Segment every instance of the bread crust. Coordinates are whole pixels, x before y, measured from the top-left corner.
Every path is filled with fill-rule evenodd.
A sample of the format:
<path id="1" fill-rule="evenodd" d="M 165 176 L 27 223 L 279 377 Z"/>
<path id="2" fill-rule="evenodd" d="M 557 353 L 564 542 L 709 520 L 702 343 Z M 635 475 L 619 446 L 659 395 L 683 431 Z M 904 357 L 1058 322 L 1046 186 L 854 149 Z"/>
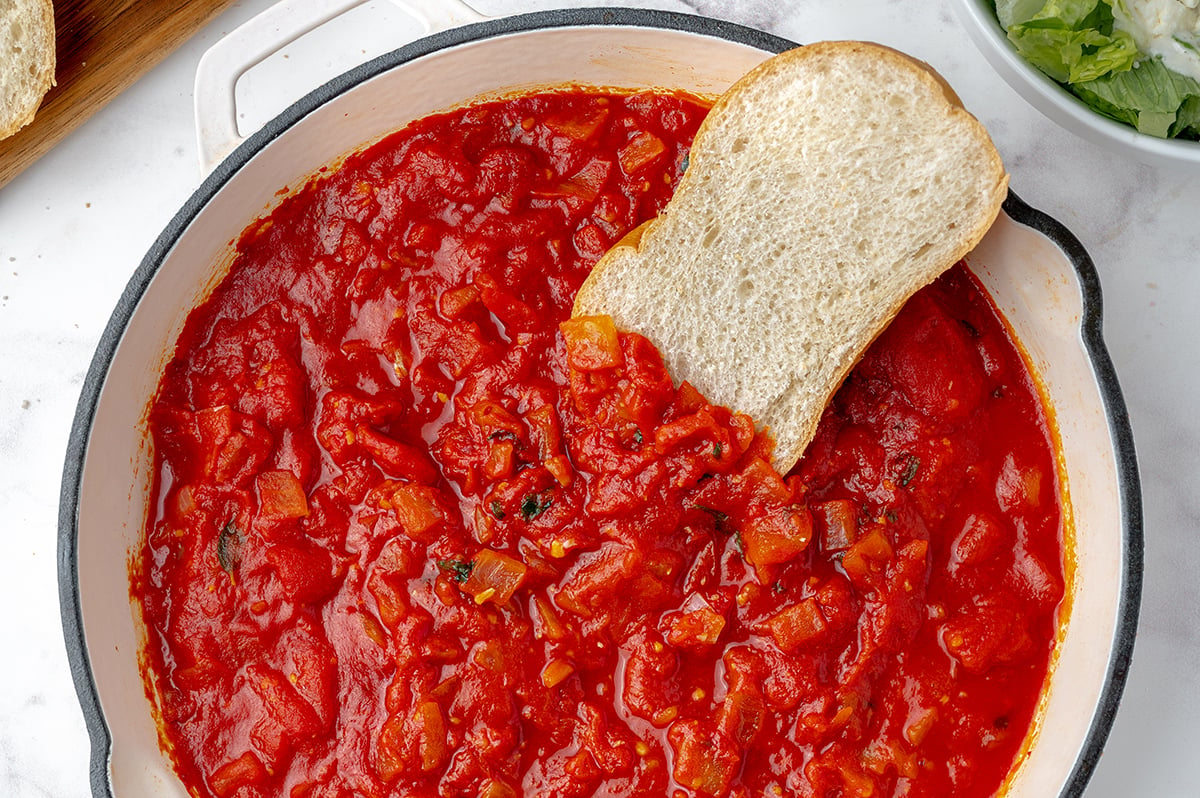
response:
<path id="1" fill-rule="evenodd" d="M 689 166 L 664 214 L 632 231 L 602 258 L 576 296 L 574 315 L 611 314 L 621 328 L 644 334 L 659 347 L 675 379 L 688 379 L 712 400 L 748 414 L 767 427 L 777 441 L 773 465 L 782 472 L 790 470 L 814 436 L 823 409 L 864 352 L 914 292 L 937 277 L 977 245 L 996 218 L 1007 191 L 1008 175 L 983 125 L 967 112 L 949 84 L 930 65 L 886 46 L 862 42 L 821 42 L 782 53 L 753 69 L 720 97 L 695 136 Z M 911 269 L 912 273 L 875 293 L 851 287 L 841 293 L 840 277 L 815 257 L 788 264 L 719 244 L 705 247 L 687 216 L 711 216 L 698 227 L 753 224 L 750 220 L 790 218 L 773 207 L 771 190 L 748 194 L 749 202 L 762 205 L 762 214 L 711 213 L 735 181 L 755 179 L 747 174 L 730 174 L 735 159 L 718 147 L 748 112 L 792 84 L 823 80 L 823 75 L 867 63 L 895 76 L 896 84 L 916 93 L 941 130 L 951 130 L 954 145 L 970 152 L 971 167 L 964 193 L 970 194 L 970 206 L 959 218 L 943 220 L 944 209 L 917 219 L 937 231 L 949 224 L 950 237 L 937 240 L 937 258 L 902 266 L 885 247 L 879 260 L 861 265 L 868 279 L 874 269 L 886 283 L 894 270 Z M 781 290 L 782 302 L 822 304 L 813 319 L 854 319 L 853 329 L 835 331 L 839 340 L 826 340 L 802 319 L 806 311 L 772 305 L 755 326 L 722 302 L 734 300 L 726 276 L 702 274 L 693 264 L 707 259 L 720 269 L 738 268 L 751 284 L 759 278 L 803 284 L 809 271 L 822 272 L 816 294 L 800 290 Z M 801 220 L 817 219 L 827 226 L 856 224 L 860 208 L 849 209 L 847 218 L 822 213 L 817 206 L 839 195 L 818 181 L 811 192 L 786 197 L 796 205 L 787 212 Z M 769 347 L 765 362 L 748 361 L 739 350 L 756 351 L 745 336 L 795 336 L 822 349 L 808 360 L 789 358 L 786 346 Z M 718 372 L 711 362 L 726 356 L 722 347 L 700 340 L 698 331 L 677 329 L 697 317 L 704 317 L 712 330 L 724 330 L 734 351 Z M 805 169 L 820 171 L 830 160 L 843 169 L 836 143 L 820 142 L 830 148 L 804 163 Z M 915 190 L 901 177 L 862 187 L 863 191 Z M 829 301 L 869 303 L 863 317 L 825 307 Z M 793 228 L 768 224 L 754 239 L 796 235 Z M 780 128 L 803 136 L 812 129 L 799 120 L 783 119 Z M 774 151 L 779 142 L 766 133 L 747 145 Z M 871 180 L 876 173 L 852 169 L 838 179 Z M 665 313 L 649 313 L 655 301 L 672 304 Z M 822 104 L 843 102 L 838 96 L 822 96 L 814 89 Z M 860 280 L 857 266 L 846 270 L 848 280 Z M 798 224 L 807 233 L 819 237 L 823 231 Z M 922 143 L 932 149 L 944 143 L 937 139 Z M 882 175 L 888 166 L 870 163 Z M 887 134 L 888 118 L 883 115 L 881 124 Z M 872 141 L 859 135 L 855 144 Z"/>
<path id="2" fill-rule="evenodd" d="M 20 41 L 13 41 L 7 52 L 0 52 L 0 139 L 9 137 L 33 121 L 44 97 L 55 84 L 56 56 L 56 40 L 53 0 L 16 0 L 0 22 L 5 24 L 20 23 Z"/>

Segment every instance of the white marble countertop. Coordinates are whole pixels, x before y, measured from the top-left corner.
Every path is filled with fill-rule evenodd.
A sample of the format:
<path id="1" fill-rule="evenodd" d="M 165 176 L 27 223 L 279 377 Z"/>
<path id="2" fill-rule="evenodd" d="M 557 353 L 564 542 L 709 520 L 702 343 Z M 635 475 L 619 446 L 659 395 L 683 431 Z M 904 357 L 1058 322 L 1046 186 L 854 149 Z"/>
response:
<path id="1" fill-rule="evenodd" d="M 662 1 L 641 4 L 722 17 L 802 42 L 834 38 L 872 39 L 894 46 L 934 64 L 991 131 L 1012 174 L 1012 187 L 1026 202 L 1058 219 L 1078 236 L 1095 261 L 1104 289 L 1104 331 L 1127 401 L 1137 445 L 1145 506 L 1145 582 L 1140 628 L 1130 677 L 1116 723 L 1087 795 L 1091 798 L 1200 796 L 1195 760 L 1200 744 L 1200 344 L 1200 174 L 1143 166 L 1100 149 L 1058 128 L 1024 103 L 990 68 L 968 39 L 948 0 L 750 0 L 738 3 Z M 70 675 L 60 623 L 56 563 L 59 484 L 71 419 L 92 351 L 126 281 L 165 224 L 200 182 L 192 115 L 192 84 L 198 58 L 214 41 L 273 0 L 241 1 L 0 192 L 0 572 L 0 635 L 5 653 L 0 658 L 0 795 L 19 796 L 88 796 L 88 739 Z M 368 9 L 327 37 L 314 69 L 339 71 L 371 53 L 380 40 L 400 44 L 410 27 L 372 21 L 371 14 L 395 15 L 390 9 Z M 490 13 L 550 8 L 550 3 L 492 2 L 475 4 Z M 260 94 L 282 104 L 288 93 L 266 83 Z"/>

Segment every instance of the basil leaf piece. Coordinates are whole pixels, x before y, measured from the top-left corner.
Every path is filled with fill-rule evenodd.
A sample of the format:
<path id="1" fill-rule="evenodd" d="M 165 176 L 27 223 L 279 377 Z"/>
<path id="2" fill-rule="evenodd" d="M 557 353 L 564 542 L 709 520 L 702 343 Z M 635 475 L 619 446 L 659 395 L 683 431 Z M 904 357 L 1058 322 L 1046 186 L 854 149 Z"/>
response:
<path id="1" fill-rule="evenodd" d="M 521 518 L 527 522 L 531 521 L 539 516 L 553 504 L 553 497 L 543 493 L 541 494 L 529 494 L 523 500 L 520 507 Z"/>
<path id="2" fill-rule="evenodd" d="M 452 580 L 460 584 L 466 581 L 471 575 L 474 565 L 473 561 L 467 560 L 467 561 L 456 559 L 441 559 L 436 562 L 437 566 L 448 574 Z"/>
<path id="3" fill-rule="evenodd" d="M 216 545 L 216 551 L 218 562 L 221 568 L 232 578 L 235 572 L 240 565 L 242 545 L 245 539 L 232 518 L 219 532 Z"/>

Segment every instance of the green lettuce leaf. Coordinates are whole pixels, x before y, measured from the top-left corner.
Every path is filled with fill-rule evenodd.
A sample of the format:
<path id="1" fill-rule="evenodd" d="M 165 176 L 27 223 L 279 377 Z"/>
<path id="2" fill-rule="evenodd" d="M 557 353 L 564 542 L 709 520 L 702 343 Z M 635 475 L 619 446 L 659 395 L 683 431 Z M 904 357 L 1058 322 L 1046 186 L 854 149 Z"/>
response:
<path id="1" fill-rule="evenodd" d="M 1139 55 L 1136 45 L 1131 36 L 1123 31 L 1116 31 L 1110 36 L 1095 30 L 1078 31 L 1044 26 L 1041 20 L 1014 26 L 1009 33 L 1009 37 L 1021 55 L 1056 81 L 1063 83 L 1076 83 L 1094 80 L 1105 75 L 1129 70 Z"/>
<path id="2" fill-rule="evenodd" d="M 1114 27 L 1113 4 L 1122 0 L 995 0 L 996 14 L 1014 46 L 1023 57 L 1054 80 L 1062 84 L 1100 113 L 1132 126 L 1143 133 L 1161 137 L 1200 138 L 1200 82 L 1167 70 L 1160 60 L 1143 57 L 1131 35 Z"/>
<path id="3" fill-rule="evenodd" d="M 1073 85 L 1072 90 L 1091 106 L 1112 117 L 1132 125 L 1143 133 L 1160 137 L 1167 137 L 1196 126 L 1195 109 L 1195 98 L 1200 98 L 1200 82 L 1172 71 L 1165 67 L 1158 58 L 1139 60 L 1136 68 Z"/>
<path id="4" fill-rule="evenodd" d="M 1058 82 L 1075 83 L 1094 80 L 1107 74 L 1129 70 L 1139 55 L 1135 42 L 1128 33 L 1113 28 L 1112 6 L 1102 0 L 997 0 L 997 14 L 1001 21 L 1010 20 L 1006 27 L 1009 39 L 1024 58 Z"/>
<path id="5" fill-rule="evenodd" d="M 1169 135 L 1185 138 L 1194 139 L 1200 138 L 1200 95 L 1193 95 L 1183 102 L 1177 114 L 1176 128 Z"/>
<path id="6" fill-rule="evenodd" d="M 1113 21 L 1112 8 L 1108 0 L 997 0 L 996 5 L 997 16 L 1006 30 L 1018 25 L 1029 23 L 1039 23 L 1041 27 L 1055 27 L 1067 30 L 1079 31 L 1089 29 L 1098 30 L 1105 34 L 1111 33 Z"/>
<path id="7" fill-rule="evenodd" d="M 1027 22 L 1032 19 L 1043 9 L 1046 4 L 1045 0 L 996 0 L 995 5 L 997 16 L 1002 26 L 1007 30 L 1016 24 Z"/>

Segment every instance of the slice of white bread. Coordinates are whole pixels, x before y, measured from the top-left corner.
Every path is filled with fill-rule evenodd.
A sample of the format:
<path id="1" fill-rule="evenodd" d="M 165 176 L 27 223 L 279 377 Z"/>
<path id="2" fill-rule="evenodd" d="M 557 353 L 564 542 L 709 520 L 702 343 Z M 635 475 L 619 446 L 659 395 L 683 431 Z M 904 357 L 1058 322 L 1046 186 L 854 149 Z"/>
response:
<path id="1" fill-rule="evenodd" d="M 806 46 L 770 58 L 722 94 L 695 137 L 685 174 L 664 213 L 627 236 L 602 258 L 575 298 L 574 316 L 610 314 L 618 328 L 643 334 L 659 348 L 674 379 L 691 383 L 711 401 L 750 415 L 775 438 L 774 466 L 785 473 L 803 456 L 828 401 L 865 350 L 911 296 L 971 250 L 995 220 L 1009 182 L 999 156 L 983 126 L 963 108 L 956 95 L 929 66 L 887 47 L 859 42 L 827 42 Z"/>
<path id="2" fill-rule="evenodd" d="M 32 121 L 43 98 L 54 83 L 56 61 L 54 8 L 52 0 L 0 0 L 0 139 L 8 137 Z"/>

